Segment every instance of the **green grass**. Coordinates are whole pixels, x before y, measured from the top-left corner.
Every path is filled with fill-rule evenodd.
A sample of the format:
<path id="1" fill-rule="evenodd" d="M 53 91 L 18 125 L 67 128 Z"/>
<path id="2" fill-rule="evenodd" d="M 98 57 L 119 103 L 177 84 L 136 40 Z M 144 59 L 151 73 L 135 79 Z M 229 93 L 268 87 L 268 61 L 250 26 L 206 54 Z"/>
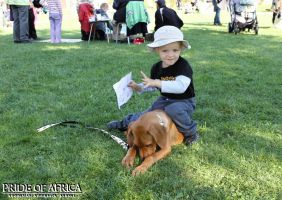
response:
<path id="1" fill-rule="evenodd" d="M 78 120 L 103 129 L 108 121 L 121 118 L 126 114 L 143 110 L 150 106 L 159 93 L 135 95 L 120 111 L 117 107 L 116 100 L 112 85 L 131 70 L 135 80 L 141 81 L 140 70 L 149 73 L 152 64 L 158 60 L 158 56 L 147 52 L 145 45 L 129 45 L 102 42 L 52 45 L 47 43 L 21 44 L 13 44 L 11 30 L 1 31 L 0 81 L 0 183 L 21 183 L 35 184 L 46 183 L 80 183 L 83 193 L 74 199 L 212 199 L 282 199 L 282 118 L 281 106 L 282 92 L 282 51 L 281 47 L 282 31 L 270 27 L 271 13 L 259 13 L 259 21 L 261 28 L 257 37 L 252 33 L 244 33 L 237 35 L 227 34 L 228 13 L 223 13 L 224 27 L 215 27 L 211 25 L 213 13 L 204 15 L 182 15 L 186 23 L 183 30 L 192 47 L 191 51 L 186 51 L 182 54 L 193 66 L 197 100 L 197 107 L 194 118 L 198 123 L 201 140 L 191 148 L 182 145 L 176 146 L 167 158 L 157 163 L 143 175 L 136 177 L 131 177 L 131 172 L 120 165 L 125 152 L 119 145 L 101 132 L 75 128 L 54 127 L 37 134 L 36 129 L 43 125 L 64 120 Z M 79 26 L 74 20 L 72 24 L 64 24 L 63 38 L 80 38 Z M 39 37 L 48 39 L 48 21 L 43 20 L 38 29 Z M 123 138 L 122 132 L 111 133 Z M 9 199 L 0 192 L 0 199 Z"/>

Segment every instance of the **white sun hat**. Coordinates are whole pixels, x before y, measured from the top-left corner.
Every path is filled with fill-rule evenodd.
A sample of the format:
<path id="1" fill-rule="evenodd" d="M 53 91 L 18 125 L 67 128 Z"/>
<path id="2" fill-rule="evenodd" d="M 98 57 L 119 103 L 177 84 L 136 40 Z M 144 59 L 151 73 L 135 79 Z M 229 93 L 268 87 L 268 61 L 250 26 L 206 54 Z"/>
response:
<path id="1" fill-rule="evenodd" d="M 154 34 L 154 42 L 146 45 L 148 46 L 150 50 L 154 50 L 155 48 L 159 47 L 175 42 L 182 42 L 183 44 L 183 49 L 187 49 L 186 48 L 190 49 L 191 47 L 188 42 L 187 40 L 184 40 L 184 36 L 180 29 L 174 26 L 161 26 Z"/>

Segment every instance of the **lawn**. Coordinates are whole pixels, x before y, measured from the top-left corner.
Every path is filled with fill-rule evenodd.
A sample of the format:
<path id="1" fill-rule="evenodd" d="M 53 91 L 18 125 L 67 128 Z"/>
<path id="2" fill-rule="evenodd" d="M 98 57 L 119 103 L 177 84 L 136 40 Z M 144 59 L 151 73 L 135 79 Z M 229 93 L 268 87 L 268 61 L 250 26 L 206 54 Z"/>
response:
<path id="1" fill-rule="evenodd" d="M 137 45 L 118 44 L 96 41 L 88 44 L 84 42 L 71 44 L 66 43 L 55 45 L 47 43 L 13 44 L 11 30 L 0 31 L 0 51 L 0 183 L 2 188 L 4 183 L 39 184 L 67 183 L 80 185 L 82 193 L 71 199 L 134 199 L 139 200 L 154 199 L 212 199 L 282 199 L 282 67 L 282 31 L 271 27 L 271 13 L 258 12 L 260 30 L 257 36 L 253 33 L 241 33 L 237 35 L 227 33 L 228 13 L 223 13 L 223 27 L 212 26 L 213 13 L 203 15 L 199 14 L 181 15 L 185 22 L 183 30 L 186 38 L 190 42 L 192 49 L 182 54 L 193 67 L 196 92 L 197 106 L 194 118 L 197 122 L 201 140 L 191 147 L 180 145 L 174 147 L 171 154 L 165 159 L 158 162 L 143 175 L 132 177 L 131 170 L 124 169 L 121 165 L 121 160 L 125 154 L 124 150 L 110 138 L 101 132 L 82 128 L 54 127 L 37 134 L 36 129 L 44 125 L 65 120 L 77 120 L 105 130 L 107 122 L 116 119 L 120 119 L 126 114 L 146 109 L 159 94 L 153 93 L 141 95 L 135 94 L 130 101 L 119 110 L 116 102 L 116 98 L 112 85 L 132 70 L 135 81 L 141 81 L 140 69 L 148 75 L 152 64 L 158 61 L 158 56 L 147 51 L 145 44 Z M 80 38 L 79 26 L 75 17 L 65 15 L 63 38 Z M 39 38 L 48 39 L 48 22 L 44 15 L 37 28 Z M 124 139 L 123 132 L 110 132 Z M 0 199 L 9 199 L 7 195 L 0 192 Z"/>

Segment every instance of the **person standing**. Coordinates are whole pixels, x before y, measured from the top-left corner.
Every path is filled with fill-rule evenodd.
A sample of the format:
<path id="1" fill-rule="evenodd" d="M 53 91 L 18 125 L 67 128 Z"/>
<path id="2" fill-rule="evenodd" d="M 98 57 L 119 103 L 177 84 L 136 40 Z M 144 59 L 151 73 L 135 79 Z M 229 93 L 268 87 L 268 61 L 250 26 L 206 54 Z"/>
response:
<path id="1" fill-rule="evenodd" d="M 176 6 L 178 10 L 181 10 L 181 3 L 182 5 L 181 0 L 176 0 Z"/>
<path id="2" fill-rule="evenodd" d="M 173 9 L 167 7 L 165 1 L 166 0 L 155 0 L 157 7 L 157 9 L 155 13 L 155 26 L 154 30 L 156 31 L 161 27 L 167 25 L 175 26 L 176 27 L 180 29 L 183 25 L 183 21 L 181 19 Z"/>
<path id="3" fill-rule="evenodd" d="M 282 0 L 273 0 L 272 5 L 272 9 L 273 13 L 272 22 L 274 25 L 276 18 L 280 18 L 281 16 L 282 4 Z"/>
<path id="4" fill-rule="evenodd" d="M 212 3 L 214 7 L 215 16 L 214 19 L 214 25 L 222 26 L 220 25 L 222 25 L 220 19 L 220 15 L 221 7 L 220 9 L 219 5 L 222 0 L 212 0 Z"/>
<path id="5" fill-rule="evenodd" d="M 121 23 L 126 21 L 126 6 L 129 1 L 130 0 L 114 0 L 113 3 L 112 7 L 113 7 L 116 11 L 113 16 L 114 22 L 116 24 Z"/>
<path id="6" fill-rule="evenodd" d="M 79 21 L 81 25 L 81 39 L 85 41 L 86 41 L 89 39 L 90 31 L 91 27 L 89 22 L 89 18 L 94 15 L 94 8 L 93 4 L 88 1 L 90 0 L 80 0 L 80 3 L 78 9 L 78 13 Z"/>
<path id="7" fill-rule="evenodd" d="M 61 34 L 62 16 L 62 7 L 61 0 L 48 0 L 48 6 L 50 25 L 50 31 L 51 43 L 60 43 L 61 41 Z"/>
<path id="8" fill-rule="evenodd" d="M 7 0 L 6 2 L 9 6 L 10 4 L 10 9 L 12 9 L 12 16 L 14 20 L 13 31 L 13 35 L 14 43 L 30 43 L 29 36 L 29 25 L 28 20 L 29 12 L 30 0 Z"/>

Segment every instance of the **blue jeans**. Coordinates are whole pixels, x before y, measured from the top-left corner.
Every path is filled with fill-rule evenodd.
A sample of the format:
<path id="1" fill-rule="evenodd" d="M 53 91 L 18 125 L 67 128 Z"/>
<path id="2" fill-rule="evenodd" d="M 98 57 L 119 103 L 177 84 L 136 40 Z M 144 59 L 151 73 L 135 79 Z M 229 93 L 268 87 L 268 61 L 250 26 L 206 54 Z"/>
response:
<path id="1" fill-rule="evenodd" d="M 221 24 L 220 19 L 220 10 L 222 10 L 218 7 L 216 7 L 215 10 L 214 24 Z"/>
<path id="2" fill-rule="evenodd" d="M 170 117 L 175 124 L 179 132 L 183 133 L 184 137 L 186 138 L 196 134 L 197 130 L 197 126 L 196 122 L 192 120 L 192 116 L 195 110 L 196 105 L 195 100 L 194 98 L 178 100 L 179 99 L 171 99 L 161 96 L 152 104 L 150 108 L 145 111 L 127 115 L 122 121 L 123 125 L 127 127 L 132 122 L 136 121 L 140 116 L 146 112 L 147 112 L 159 109 L 165 111 Z"/>

